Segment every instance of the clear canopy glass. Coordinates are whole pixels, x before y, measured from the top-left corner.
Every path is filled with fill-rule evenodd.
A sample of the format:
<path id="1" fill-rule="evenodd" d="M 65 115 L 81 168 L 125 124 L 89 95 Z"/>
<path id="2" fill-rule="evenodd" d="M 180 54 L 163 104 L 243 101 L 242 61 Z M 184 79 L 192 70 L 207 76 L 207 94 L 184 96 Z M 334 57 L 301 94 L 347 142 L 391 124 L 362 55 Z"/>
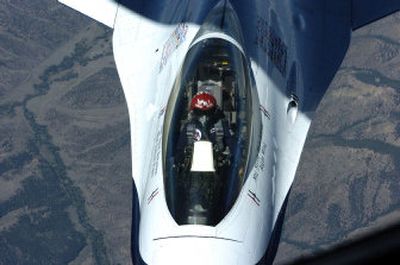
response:
<path id="1" fill-rule="evenodd" d="M 259 143 L 260 132 L 254 132 L 253 119 L 253 108 L 259 109 L 255 90 L 251 87 L 248 67 L 243 54 L 236 46 L 225 40 L 217 38 L 203 39 L 191 47 L 184 61 L 181 72 L 176 81 L 168 103 L 164 125 L 163 148 L 164 181 L 167 205 L 176 222 L 180 225 L 187 224 L 198 224 L 215 226 L 228 213 L 237 198 L 255 158 Z M 260 126 L 255 126 L 260 130 Z"/>

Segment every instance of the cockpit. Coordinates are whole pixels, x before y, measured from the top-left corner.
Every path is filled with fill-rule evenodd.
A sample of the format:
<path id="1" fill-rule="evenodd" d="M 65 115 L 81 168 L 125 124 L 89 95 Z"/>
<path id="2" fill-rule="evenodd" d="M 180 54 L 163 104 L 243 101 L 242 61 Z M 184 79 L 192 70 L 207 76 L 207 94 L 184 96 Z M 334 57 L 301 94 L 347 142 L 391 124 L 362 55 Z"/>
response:
<path id="1" fill-rule="evenodd" d="M 209 38 L 197 42 L 190 48 L 183 64 L 181 72 L 175 82 L 167 107 L 164 125 L 163 142 L 163 154 L 164 182 L 167 205 L 176 222 L 180 225 L 189 224 L 197 224 L 214 226 L 219 223 L 232 207 L 245 181 L 254 160 L 254 155 L 259 145 L 260 131 L 260 126 L 254 126 L 253 108 L 259 109 L 255 90 L 251 86 L 248 67 L 243 54 L 238 47 L 228 41 L 218 38 Z"/>

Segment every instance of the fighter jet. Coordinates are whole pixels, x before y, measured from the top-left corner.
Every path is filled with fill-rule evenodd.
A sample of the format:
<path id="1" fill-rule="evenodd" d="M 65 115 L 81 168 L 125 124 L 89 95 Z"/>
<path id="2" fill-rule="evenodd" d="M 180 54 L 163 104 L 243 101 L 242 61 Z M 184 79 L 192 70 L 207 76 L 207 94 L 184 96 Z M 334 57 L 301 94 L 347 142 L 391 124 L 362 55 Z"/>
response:
<path id="1" fill-rule="evenodd" d="M 133 264 L 270 264 L 275 256 L 286 203 L 310 124 L 319 103 L 342 61 L 348 47 L 352 31 L 399 9 L 400 1 L 396 0 L 172 0 L 59 0 L 65 4 L 89 16 L 113 29 L 113 50 L 117 68 L 128 106 L 131 128 L 132 174 L 135 186 L 133 202 L 132 241 Z"/>

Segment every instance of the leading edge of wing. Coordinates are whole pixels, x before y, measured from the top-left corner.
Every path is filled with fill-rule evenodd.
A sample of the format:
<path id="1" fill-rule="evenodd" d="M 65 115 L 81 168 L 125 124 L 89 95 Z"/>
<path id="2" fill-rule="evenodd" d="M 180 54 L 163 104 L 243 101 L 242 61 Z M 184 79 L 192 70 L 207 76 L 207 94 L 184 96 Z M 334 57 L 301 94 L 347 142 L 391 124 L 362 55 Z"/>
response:
<path id="1" fill-rule="evenodd" d="M 386 16 L 391 14 L 400 10 L 400 1 L 396 0 L 387 0 L 383 1 L 379 0 L 352 0 L 352 30 L 355 30 L 366 25 Z"/>

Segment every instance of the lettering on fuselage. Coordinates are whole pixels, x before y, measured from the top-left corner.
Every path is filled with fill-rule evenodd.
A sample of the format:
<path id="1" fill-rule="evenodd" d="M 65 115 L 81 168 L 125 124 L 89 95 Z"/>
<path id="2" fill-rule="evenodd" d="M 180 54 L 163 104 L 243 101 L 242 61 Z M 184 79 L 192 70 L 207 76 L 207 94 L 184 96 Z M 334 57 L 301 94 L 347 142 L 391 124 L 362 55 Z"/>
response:
<path id="1" fill-rule="evenodd" d="M 158 172 L 158 165 L 160 157 L 161 151 L 162 131 L 162 126 L 160 126 L 155 137 L 154 142 L 155 143 L 151 154 L 151 160 L 150 173 L 150 177 L 155 177 Z"/>
<path id="2" fill-rule="evenodd" d="M 287 59 L 287 47 L 280 37 L 276 33 L 272 27 L 268 24 L 267 20 L 261 17 L 257 17 L 257 22 L 256 37 L 255 41 L 256 45 L 263 51 L 266 53 L 270 60 L 282 75 L 284 76 L 286 75 Z"/>
<path id="3" fill-rule="evenodd" d="M 263 173 L 265 166 L 265 155 L 266 147 L 267 147 L 266 143 L 263 143 L 261 146 L 260 152 L 254 165 L 254 170 L 253 179 L 255 180 Z"/>
<path id="4" fill-rule="evenodd" d="M 179 46 L 186 38 L 187 31 L 189 26 L 185 23 L 179 23 L 176 28 L 165 43 L 163 47 L 162 55 L 161 60 L 159 72 L 161 72 L 163 68 L 166 64 L 167 63 L 170 56 Z"/>

